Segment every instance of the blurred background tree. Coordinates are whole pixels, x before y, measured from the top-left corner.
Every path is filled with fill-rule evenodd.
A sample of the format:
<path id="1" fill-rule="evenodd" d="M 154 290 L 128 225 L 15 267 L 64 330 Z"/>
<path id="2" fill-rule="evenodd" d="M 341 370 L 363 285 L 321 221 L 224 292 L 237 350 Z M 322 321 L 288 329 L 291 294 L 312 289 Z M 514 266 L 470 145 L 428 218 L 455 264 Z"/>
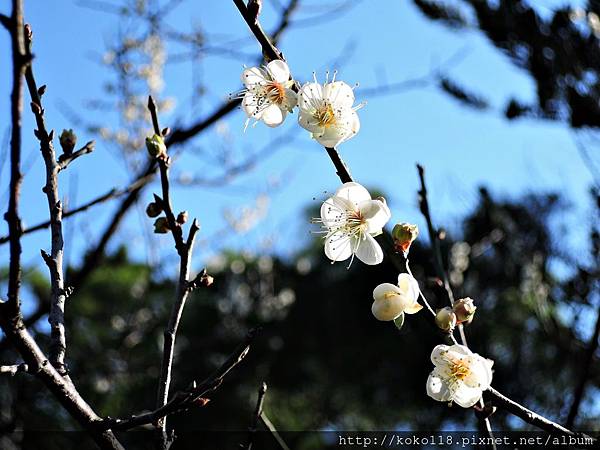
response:
<path id="1" fill-rule="evenodd" d="M 185 434 L 185 430 L 245 430 L 252 414 L 257 388 L 264 379 L 270 385 L 264 410 L 280 430 L 358 429 L 367 431 L 381 428 L 413 430 L 460 429 L 477 427 L 473 412 L 456 407 L 449 409 L 424 396 L 424 381 L 431 369 L 430 350 L 442 338 L 425 315 L 410 316 L 400 332 L 391 324 L 378 323 L 370 314 L 372 287 L 383 281 L 392 281 L 398 275 L 390 265 L 371 267 L 332 265 L 322 257 L 321 242 L 316 239 L 294 259 L 285 261 L 270 255 L 224 253 L 209 267 L 217 280 L 213 288 L 197 291 L 186 309 L 176 355 L 175 387 L 184 388 L 182 381 L 205 377 L 223 360 L 251 326 L 264 327 L 249 356 L 215 395 L 208 407 L 177 415 L 171 422 L 182 435 L 178 448 L 198 448 L 197 436 Z M 578 266 L 574 275 L 561 280 L 550 272 L 551 265 L 572 263 L 560 237 L 563 230 L 552 223 L 558 211 L 569 206 L 556 194 L 529 195 L 510 201 L 498 199 L 482 188 L 478 207 L 442 242 L 456 294 L 475 298 L 478 308 L 475 322 L 466 329 L 471 347 L 495 360 L 494 384 L 514 398 L 560 423 L 568 412 L 588 342 L 588 328 L 598 301 L 597 267 Z M 173 287 L 169 280 L 155 279 L 147 267 L 130 261 L 124 248 L 97 270 L 71 306 L 68 318 L 71 370 L 77 374 L 81 391 L 102 414 L 116 417 L 130 414 L 132 405 L 153 408 L 162 332 Z M 25 378 L 0 379 L 4 403 L 2 429 L 24 428 L 18 436 L 25 448 L 36 448 L 47 440 L 38 428 L 64 428 L 69 419 L 41 386 Z M 411 263 L 434 307 L 445 298 L 433 274 L 431 252 L 423 235 L 411 250 Z M 593 365 L 577 424 L 580 429 L 597 429 L 600 418 L 597 400 L 600 378 L 598 364 Z M 499 412 L 492 417 L 496 429 L 528 429 L 523 423 Z M 46 281 L 35 271 L 27 277 L 31 291 L 44 293 Z M 293 448 L 322 448 L 301 435 L 288 435 Z M 245 440 L 245 432 L 217 436 L 232 448 Z M 598 261 L 598 222 L 589 229 L 595 246 L 589 262 Z M 9 360 L 11 350 L 4 347 L 0 357 Z"/>

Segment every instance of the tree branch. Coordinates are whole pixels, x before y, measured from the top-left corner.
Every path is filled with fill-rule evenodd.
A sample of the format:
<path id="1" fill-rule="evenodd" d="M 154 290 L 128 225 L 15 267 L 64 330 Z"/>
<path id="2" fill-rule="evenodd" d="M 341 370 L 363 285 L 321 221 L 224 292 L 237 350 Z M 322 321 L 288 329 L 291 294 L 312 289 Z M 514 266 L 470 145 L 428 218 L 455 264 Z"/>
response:
<path id="1" fill-rule="evenodd" d="M 185 304 L 194 285 L 190 282 L 190 269 L 195 236 L 199 229 L 198 223 L 195 219 L 190 228 L 187 240 L 184 240 L 182 227 L 184 220 L 178 220 L 173 210 L 170 198 L 170 191 L 169 172 L 170 158 L 166 155 L 159 155 L 157 158 L 160 172 L 162 192 L 162 198 L 155 195 L 156 200 L 160 202 L 180 258 L 179 278 L 176 290 L 176 300 L 172 307 L 168 324 L 164 334 L 163 355 L 157 397 L 157 410 L 167 405 L 172 374 L 172 369 L 176 337 Z M 173 439 L 167 436 L 166 417 L 162 417 L 157 420 L 157 426 L 160 431 L 160 444 L 162 449 L 169 449 Z M 160 129 L 156 105 L 151 95 L 148 100 L 148 108 L 151 115 L 154 131 L 159 136 L 163 135 Z"/>
<path id="2" fill-rule="evenodd" d="M 12 26 L 9 30 L 11 35 L 13 72 L 13 86 L 11 96 L 11 164 L 10 195 L 8 209 L 4 217 L 8 224 L 10 247 L 9 277 L 8 286 L 8 305 L 13 315 L 20 311 L 19 294 L 21 282 L 21 244 L 22 226 L 19 214 L 19 201 L 22 176 L 20 169 L 21 153 L 21 133 L 23 101 L 23 76 L 26 64 L 26 59 L 24 47 L 23 9 L 21 0 L 13 0 L 12 16 L 10 20 Z"/>
<path id="3" fill-rule="evenodd" d="M 248 442 L 246 446 L 246 450 L 251 450 L 253 445 L 254 439 L 257 429 L 259 420 L 262 413 L 263 405 L 265 397 L 267 390 L 267 385 L 264 381 L 258 390 L 257 400 L 255 410 L 252 419 L 251 425 L 249 428 L 249 437 Z"/>
<path id="4" fill-rule="evenodd" d="M 11 376 L 15 376 L 17 373 L 21 372 L 28 373 L 30 372 L 29 368 L 27 364 L 22 363 L 22 364 L 4 366 L 0 366 L 0 374 L 7 374 Z"/>
<path id="5" fill-rule="evenodd" d="M 46 182 L 43 190 L 47 197 L 50 216 L 51 240 L 51 252 L 49 256 L 45 256 L 44 259 L 49 268 L 51 281 L 51 291 L 50 312 L 48 320 L 51 326 L 51 341 L 49 359 L 60 374 L 67 376 L 67 370 L 65 365 L 66 345 L 66 340 L 64 320 L 64 309 L 66 298 L 65 283 L 63 269 L 64 242 L 62 231 L 62 204 L 59 197 L 58 180 L 58 172 L 63 168 L 76 157 L 66 159 L 63 167 L 56 157 L 53 145 L 54 132 L 47 130 L 41 98 L 44 90 L 38 90 L 31 63 L 26 67 L 25 76 L 31 99 L 31 108 L 36 120 L 37 128 L 34 132 L 40 143 L 40 149 L 44 160 L 46 171 Z M 32 35 L 31 27 L 27 24 L 25 28 L 26 55 L 31 57 Z M 77 152 L 79 156 L 90 151 L 90 146 L 86 145 L 81 151 Z"/>
<path id="6" fill-rule="evenodd" d="M 500 407 L 506 411 L 520 418 L 524 421 L 538 428 L 553 434 L 577 437 L 589 442 L 589 444 L 584 447 L 597 448 L 597 440 L 589 436 L 584 433 L 574 432 L 528 409 L 507 397 L 502 394 L 490 386 L 487 391 L 492 398 L 492 403 Z"/>
<path id="7" fill-rule="evenodd" d="M 222 383 L 227 374 L 240 363 L 241 363 L 248 353 L 252 342 L 260 330 L 258 329 L 252 329 L 247 334 L 245 339 L 218 369 L 210 376 L 198 385 L 193 381 L 186 390 L 177 392 L 168 403 L 150 412 L 132 416 L 126 419 L 119 419 L 107 418 L 104 422 L 104 427 L 109 429 L 120 430 L 126 430 L 149 424 L 155 424 L 161 419 L 171 414 L 186 410 L 195 406 L 203 406 L 209 401 L 203 397 L 218 388 Z"/>
<path id="8" fill-rule="evenodd" d="M 91 153 L 94 149 L 95 145 L 95 141 L 88 141 L 82 148 L 71 154 L 67 155 L 68 154 L 63 154 L 59 157 L 58 162 L 58 170 L 64 170 L 72 162 L 81 156 Z"/>
<path id="9" fill-rule="evenodd" d="M 148 181 L 145 178 L 140 180 L 137 180 L 133 183 L 125 188 L 121 189 L 114 188 L 107 192 L 72 210 L 63 210 L 63 218 L 64 219 L 85 211 L 91 207 L 102 203 L 106 201 L 118 198 L 130 192 Z M 52 221 L 48 220 L 31 227 L 24 228 L 21 234 L 23 235 L 35 232 L 46 228 L 50 226 L 51 222 Z M 0 245 L 7 243 L 11 237 L 7 236 L 0 237 Z"/>

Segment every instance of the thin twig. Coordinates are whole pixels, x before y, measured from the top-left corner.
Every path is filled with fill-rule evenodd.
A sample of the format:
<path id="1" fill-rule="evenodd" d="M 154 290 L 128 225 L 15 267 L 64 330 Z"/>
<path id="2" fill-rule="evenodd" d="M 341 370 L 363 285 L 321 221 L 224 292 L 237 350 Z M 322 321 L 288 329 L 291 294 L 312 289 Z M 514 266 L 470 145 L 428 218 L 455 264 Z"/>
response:
<path id="1" fill-rule="evenodd" d="M 29 365 L 23 363 L 21 364 L 14 365 L 0 366 L 0 374 L 6 374 L 11 376 L 15 376 L 16 374 L 20 372 L 27 373 L 29 372 Z"/>
<path id="2" fill-rule="evenodd" d="M 487 391 L 492 398 L 492 403 L 500 407 L 506 411 L 520 418 L 526 422 L 550 433 L 555 434 L 575 437 L 578 438 L 578 442 L 581 440 L 589 442 L 589 445 L 584 445 L 584 447 L 597 448 L 597 440 L 583 433 L 575 432 L 552 421 L 526 408 L 502 394 L 490 386 Z"/>
<path id="3" fill-rule="evenodd" d="M 186 241 L 183 236 L 182 224 L 175 218 L 170 198 L 169 166 L 170 162 L 167 154 L 157 157 L 160 171 L 162 191 L 162 198 L 154 197 L 159 200 L 175 243 L 176 248 L 180 258 L 179 278 L 176 290 L 176 300 L 172 307 L 168 324 L 164 334 L 163 355 L 157 395 L 157 409 L 167 406 L 169 394 L 176 337 L 185 304 L 194 285 L 190 282 L 190 269 L 194 242 L 196 234 L 199 230 L 198 222 L 194 220 L 191 226 Z M 159 437 L 161 448 L 168 449 L 174 439 L 167 437 L 166 416 L 158 419 L 157 426 L 160 432 Z M 162 134 L 159 124 L 156 105 L 151 95 L 148 100 L 148 108 L 151 115 L 154 131 L 158 136 Z"/>
<path id="4" fill-rule="evenodd" d="M 258 390 L 257 399 L 255 410 L 252 419 L 251 425 L 249 428 L 249 435 L 248 442 L 246 446 L 246 450 L 251 450 L 253 446 L 254 440 L 255 435 L 257 430 L 259 420 L 262 413 L 263 405 L 265 397 L 267 390 L 267 385 L 264 381 Z"/>
<path id="5" fill-rule="evenodd" d="M 228 373 L 240 363 L 241 363 L 248 353 L 252 342 L 260 329 L 253 329 L 248 332 L 244 341 L 211 376 L 198 385 L 193 381 L 186 390 L 176 392 L 170 401 L 164 405 L 152 411 L 124 419 L 107 418 L 104 422 L 104 427 L 108 429 L 121 430 L 126 430 L 149 424 L 155 424 L 161 419 L 167 416 L 190 408 L 196 406 L 203 406 L 209 401 L 203 397 L 219 387 L 223 382 Z"/>
<path id="6" fill-rule="evenodd" d="M 9 279 L 8 284 L 8 306 L 12 315 L 18 314 L 20 310 L 19 293 L 21 282 L 21 244 L 22 226 L 19 214 L 19 201 L 22 176 L 20 169 L 21 153 L 21 132 L 23 101 L 23 76 L 27 62 L 24 46 L 23 11 L 22 1 L 14 0 L 12 14 L 10 21 L 12 28 L 7 26 L 11 34 L 13 73 L 13 86 L 11 96 L 11 163 L 10 194 L 8 209 L 4 217 L 8 224 L 10 245 Z"/>
<path id="7" fill-rule="evenodd" d="M 264 412 L 261 412 L 260 418 L 263 423 L 271 433 L 282 450 L 290 450 L 289 446 L 285 442 L 280 435 L 278 431 Z"/>
<path id="8" fill-rule="evenodd" d="M 134 189 L 147 182 L 147 179 L 140 179 L 142 180 L 137 180 L 133 183 L 125 188 L 121 189 L 114 188 L 103 194 L 73 209 L 65 210 L 63 212 L 63 219 L 64 219 L 85 211 L 91 207 L 122 196 L 130 192 Z M 51 221 L 47 220 L 31 227 L 27 227 L 23 229 L 21 234 L 24 235 L 44 229 L 50 226 Z M 9 242 L 10 236 L 6 236 L 0 237 L 0 245 L 2 245 Z"/>
<path id="9" fill-rule="evenodd" d="M 424 167 L 417 164 L 421 188 L 419 191 L 419 204 L 421 212 L 426 220 L 431 243 L 431 247 L 434 254 L 435 265 L 439 276 L 442 281 L 451 306 L 454 306 L 454 295 L 452 291 L 446 271 L 444 267 L 438 233 L 434 227 L 428 201 L 428 193 L 425 180 Z M 477 419 L 482 429 L 488 434 L 491 439 L 491 446 L 493 450 L 496 449 L 493 432 L 489 418 L 482 415 L 477 415 Z M 461 340 L 462 345 L 467 346 L 467 341 L 463 325 L 459 323 L 457 326 Z M 480 409 L 484 407 L 483 398 L 478 401 Z"/>
<path id="10" fill-rule="evenodd" d="M 64 243 L 62 231 L 62 204 L 59 197 L 58 180 L 58 173 L 61 169 L 61 163 L 57 161 L 53 144 L 54 131 L 47 131 L 42 103 L 43 90 L 38 90 L 31 63 L 26 67 L 25 76 L 31 99 L 31 108 L 36 120 L 37 129 L 34 133 L 40 142 L 40 148 L 46 168 L 46 182 L 43 190 L 47 197 L 50 216 L 51 240 L 51 252 L 49 257 L 43 257 L 50 271 L 51 285 L 51 291 L 50 312 L 48 320 L 51 326 L 51 339 L 49 359 L 59 373 L 66 376 L 67 372 L 65 364 L 66 346 L 66 339 L 64 319 L 64 311 L 66 295 L 63 267 Z M 31 27 L 26 25 L 26 54 L 31 57 L 32 36 Z"/>
<path id="11" fill-rule="evenodd" d="M 68 155 L 66 154 L 61 155 L 58 160 L 58 164 L 59 170 L 64 170 L 72 162 L 81 156 L 91 153 L 94 149 L 95 145 L 95 141 L 89 141 L 80 149 Z"/>

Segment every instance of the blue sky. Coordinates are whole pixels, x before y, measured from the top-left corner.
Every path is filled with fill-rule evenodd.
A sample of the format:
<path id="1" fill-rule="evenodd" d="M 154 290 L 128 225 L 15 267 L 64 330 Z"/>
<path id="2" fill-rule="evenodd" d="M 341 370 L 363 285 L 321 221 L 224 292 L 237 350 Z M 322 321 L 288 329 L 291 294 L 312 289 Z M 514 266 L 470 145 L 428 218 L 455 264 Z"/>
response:
<path id="1" fill-rule="evenodd" d="M 478 186 L 485 185 L 496 195 L 515 196 L 528 191 L 557 191 L 573 203 L 561 219 L 571 226 L 569 238 L 575 247 L 583 248 L 589 217 L 588 190 L 592 181 L 576 150 L 570 130 L 562 124 L 535 120 L 506 121 L 499 112 L 509 97 L 527 102 L 535 97 L 531 78 L 513 66 L 476 31 L 452 31 L 424 19 L 409 1 L 374 0 L 362 2 L 333 20 L 313 27 L 292 27 L 279 43 L 297 80 L 310 80 L 313 70 L 339 69 L 338 78 L 351 83 L 360 82 L 355 96 L 362 101 L 361 89 L 423 76 L 459 52 L 464 56 L 445 69 L 452 78 L 486 95 L 493 107 L 484 113 L 465 108 L 431 85 L 391 95 L 368 99 L 368 104 L 359 111 L 362 127 L 359 134 L 339 148 L 357 181 L 386 193 L 395 220 L 423 223 L 416 205 L 417 178 L 416 161 L 426 166 L 433 211 L 437 223 L 451 229 L 476 203 Z M 306 205 L 315 204 L 340 184 L 324 151 L 298 127 L 292 115 L 280 129 L 267 129 L 260 124 L 243 133 L 244 115 L 238 110 L 217 126 L 228 132 L 238 154 L 263 147 L 279 136 L 297 129 L 296 138 L 226 188 L 208 189 L 177 187 L 172 195 L 177 209 L 186 209 L 202 223 L 200 241 L 213 236 L 224 227 L 223 210 L 239 211 L 263 192 L 270 197 L 268 215 L 249 233 L 241 237 L 230 231 L 197 249 L 194 264 L 198 269 L 222 247 L 256 252 L 266 248 L 289 257 L 307 242 L 310 226 L 303 212 Z M 39 84 L 49 85 L 44 99 L 48 124 L 58 132 L 73 125 L 60 108 L 62 102 L 93 121 L 112 126 L 117 117 L 85 109 L 85 101 L 104 97 L 102 87 L 112 75 L 96 61 L 117 37 L 118 17 L 81 6 L 79 2 L 66 0 L 52 2 L 52 9 L 42 0 L 26 1 L 26 17 L 35 30 L 35 72 Z M 192 108 L 190 96 L 191 65 L 168 64 L 165 71 L 165 88 L 162 94 L 177 99 L 175 112 L 160 117 L 163 125 L 189 122 L 201 117 L 238 88 L 242 64 L 252 65 L 259 50 L 231 1 L 188 2 L 164 19 L 176 28 L 189 29 L 192 24 L 201 24 L 210 34 L 231 36 L 237 48 L 251 55 L 247 61 L 207 57 L 200 67 L 209 94 Z M 107 146 L 99 140 L 95 152 L 75 162 L 63 176 L 61 190 L 74 206 L 114 187 L 126 185 L 130 176 Z M 23 159 L 26 171 L 21 212 L 26 225 L 47 219 L 47 207 L 41 189 L 43 177 L 42 159 L 32 133 L 33 119 L 25 108 Z M 149 245 L 157 255 L 174 256 L 170 236 L 149 235 L 153 223 L 142 215 L 142 205 L 129 218 L 111 248 L 126 241 L 136 258 L 146 258 Z M 66 253 L 72 264 L 78 262 L 83 252 L 97 236 L 115 207 L 115 203 L 96 208 L 65 225 L 71 244 Z M 196 148 L 210 147 L 221 141 L 213 129 L 191 144 L 173 171 L 193 174 L 197 169 Z M 0 71 L 0 117 L 2 146 L 6 148 L 9 129 L 9 70 Z M 24 237 L 24 262 L 29 265 L 42 265 L 38 249 L 50 247 L 48 231 Z M 8 159 L 4 149 L 0 176 L 0 202 L 7 205 Z M 267 0 L 262 19 L 267 31 L 276 23 L 272 4 Z M 538 0 L 535 5 L 543 15 L 564 2 Z M 7 64 L 10 47 L 7 32 L 1 32 L 0 47 Z M 319 11 L 314 0 L 309 1 L 298 17 L 309 17 Z M 350 43 L 354 49 L 345 62 L 329 67 Z M 8 262 L 8 246 L 0 246 L 0 261 Z M 94 137 L 78 132 L 81 143 Z M 152 189 L 147 189 L 142 199 L 150 201 Z M 2 222 L 0 233 L 6 235 L 6 224 Z"/>

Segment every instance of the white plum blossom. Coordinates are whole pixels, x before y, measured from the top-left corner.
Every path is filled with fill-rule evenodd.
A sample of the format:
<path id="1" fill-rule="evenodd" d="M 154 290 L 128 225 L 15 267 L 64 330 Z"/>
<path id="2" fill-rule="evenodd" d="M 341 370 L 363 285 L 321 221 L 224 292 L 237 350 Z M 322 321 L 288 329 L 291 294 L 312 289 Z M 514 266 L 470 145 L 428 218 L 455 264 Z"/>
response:
<path id="1" fill-rule="evenodd" d="M 383 198 L 373 200 L 366 188 L 356 182 L 349 182 L 342 185 L 333 196 L 329 198 L 322 204 L 320 212 L 321 218 L 314 221 L 321 223 L 326 235 L 324 248 L 326 256 L 334 262 L 347 260 L 352 257 L 350 264 L 355 256 L 365 264 L 374 265 L 381 263 L 383 259 L 383 250 L 373 237 L 382 233 L 382 229 L 392 216 Z"/>
<path id="2" fill-rule="evenodd" d="M 248 117 L 246 127 L 251 119 L 262 121 L 269 127 L 275 127 L 283 123 L 288 112 L 292 111 L 297 102 L 297 95 L 291 88 L 294 83 L 290 78 L 290 72 L 286 62 L 279 60 L 275 60 L 262 67 L 256 67 L 246 68 L 241 75 L 241 80 L 245 86 L 245 90 L 241 92 L 242 102 L 242 108 Z"/>
<path id="3" fill-rule="evenodd" d="M 334 147 L 356 135 L 360 128 L 360 122 L 356 110 L 363 106 L 363 104 L 353 107 L 355 99 L 353 89 L 343 81 L 335 81 L 335 72 L 332 81 L 322 85 L 316 81 L 304 85 L 298 94 L 299 124 L 304 128 L 311 132 L 312 137 L 325 147 Z"/>
<path id="4" fill-rule="evenodd" d="M 439 345 L 434 348 L 431 355 L 431 359 L 435 366 L 427 381 L 427 394 L 434 399 L 441 402 L 456 402 L 460 407 L 468 408 L 474 405 L 481 399 L 483 391 L 489 388 L 492 380 L 492 371 L 493 361 L 470 351 L 466 346 L 456 344 L 451 346 Z"/>
<path id="5" fill-rule="evenodd" d="M 373 292 L 373 297 L 374 301 L 371 309 L 375 318 L 381 321 L 390 321 L 394 320 L 404 313 L 409 314 L 414 314 L 420 311 L 424 307 L 418 303 L 418 299 L 420 290 L 416 279 L 407 273 L 401 273 L 398 278 L 398 284 L 384 283 L 377 286 Z"/>

